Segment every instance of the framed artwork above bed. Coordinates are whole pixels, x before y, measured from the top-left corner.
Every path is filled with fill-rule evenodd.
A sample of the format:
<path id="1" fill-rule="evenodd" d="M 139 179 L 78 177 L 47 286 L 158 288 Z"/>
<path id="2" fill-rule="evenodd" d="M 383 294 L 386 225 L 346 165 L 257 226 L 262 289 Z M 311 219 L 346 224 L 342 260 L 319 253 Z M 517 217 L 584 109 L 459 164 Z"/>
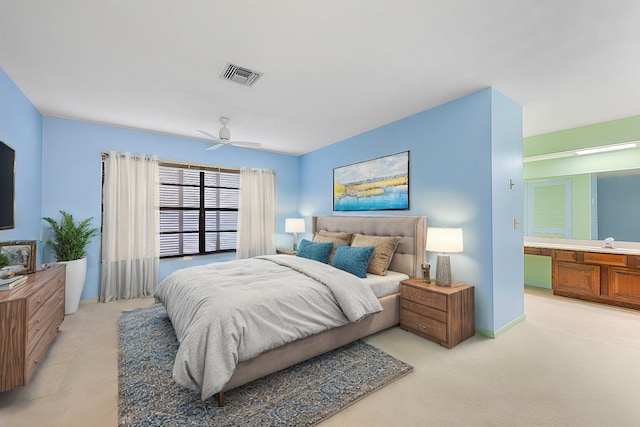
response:
<path id="1" fill-rule="evenodd" d="M 339 167 L 333 169 L 333 211 L 339 211 L 403 210 L 409 210 L 409 150 L 387 156 Z"/>

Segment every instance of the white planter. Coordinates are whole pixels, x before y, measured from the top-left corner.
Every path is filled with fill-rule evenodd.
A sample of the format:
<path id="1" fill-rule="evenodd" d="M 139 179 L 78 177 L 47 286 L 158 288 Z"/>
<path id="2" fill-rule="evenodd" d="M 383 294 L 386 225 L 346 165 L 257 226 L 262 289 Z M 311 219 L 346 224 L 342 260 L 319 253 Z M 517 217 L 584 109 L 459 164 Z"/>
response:
<path id="1" fill-rule="evenodd" d="M 65 303 L 65 315 L 74 313 L 77 311 L 79 304 L 86 277 L 87 267 L 87 259 L 85 257 L 78 260 L 62 262 L 58 263 L 66 265 Z"/>

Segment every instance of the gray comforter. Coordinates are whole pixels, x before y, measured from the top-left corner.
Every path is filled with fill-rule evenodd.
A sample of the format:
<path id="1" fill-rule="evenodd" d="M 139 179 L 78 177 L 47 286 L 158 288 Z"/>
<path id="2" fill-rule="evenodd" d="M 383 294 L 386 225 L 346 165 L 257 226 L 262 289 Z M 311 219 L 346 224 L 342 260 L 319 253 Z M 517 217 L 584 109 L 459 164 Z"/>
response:
<path id="1" fill-rule="evenodd" d="M 323 263 L 289 255 L 274 255 L 187 268 L 174 272 L 159 285 L 156 297 L 165 307 L 173 325 L 180 345 L 174 362 L 173 377 L 177 383 L 192 390 L 200 391 L 203 401 L 222 390 L 230 378 L 238 362 L 250 359 L 265 351 L 316 333 L 362 319 L 367 315 L 381 311 L 382 307 L 369 287 L 356 277 Z"/>

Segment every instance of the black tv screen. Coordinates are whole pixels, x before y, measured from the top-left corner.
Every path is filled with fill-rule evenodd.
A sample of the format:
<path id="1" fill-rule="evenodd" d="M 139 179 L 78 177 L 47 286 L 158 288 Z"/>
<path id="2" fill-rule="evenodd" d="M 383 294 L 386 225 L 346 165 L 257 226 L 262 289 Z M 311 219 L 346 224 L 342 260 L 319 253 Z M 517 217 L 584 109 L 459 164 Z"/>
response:
<path id="1" fill-rule="evenodd" d="M 0 229 L 9 229 L 14 228 L 15 182 L 15 150 L 4 143 L 0 140 Z"/>

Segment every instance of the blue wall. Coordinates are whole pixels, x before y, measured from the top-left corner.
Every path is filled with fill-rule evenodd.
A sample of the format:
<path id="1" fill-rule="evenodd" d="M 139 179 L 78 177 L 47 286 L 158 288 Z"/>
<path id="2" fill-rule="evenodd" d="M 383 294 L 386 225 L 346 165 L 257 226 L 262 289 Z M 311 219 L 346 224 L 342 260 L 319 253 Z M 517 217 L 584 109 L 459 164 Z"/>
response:
<path id="1" fill-rule="evenodd" d="M 275 169 L 277 176 L 277 197 L 278 203 L 276 244 L 286 246 L 291 238 L 284 231 L 284 217 L 297 215 L 298 173 L 298 157 L 255 150 L 231 147 L 206 152 L 209 142 L 128 129 L 55 118 L 45 117 L 43 121 L 43 158 L 42 215 L 58 218 L 60 209 L 69 212 L 77 219 L 93 217 L 93 226 L 100 227 L 101 213 L 101 153 L 112 150 L 136 153 L 155 154 L 160 159 L 173 160 L 231 167 L 249 167 Z M 88 265 L 87 278 L 81 299 L 98 298 L 100 286 L 100 238 L 94 238 L 88 249 Z M 207 257 L 199 257 L 192 260 L 175 261 L 161 261 L 160 281 L 175 269 L 203 263 Z M 49 231 L 45 224 L 41 224 L 43 237 L 47 238 Z"/>
<path id="2" fill-rule="evenodd" d="M 523 229 L 520 224 L 516 229 L 515 218 L 521 223 L 523 216 L 523 200 L 522 125 L 522 114 L 521 107 L 497 91 L 492 90 L 492 154 L 491 158 L 492 176 L 492 238 L 491 245 L 493 257 L 493 327 L 491 331 L 498 332 L 510 323 L 524 319 L 524 268 L 523 245 Z"/>
<path id="3" fill-rule="evenodd" d="M 162 159 L 238 167 L 244 166 L 276 169 L 278 190 L 277 246 L 289 247 L 292 237 L 284 232 L 284 217 L 332 214 L 332 168 L 408 150 L 411 154 L 411 209 L 407 211 L 387 211 L 370 213 L 389 215 L 426 215 L 430 226 L 458 226 L 463 227 L 465 252 L 451 255 L 454 280 L 476 284 L 476 327 L 492 335 L 523 315 L 523 299 L 522 232 L 513 228 L 513 219 L 522 217 L 522 187 L 509 188 L 508 181 L 522 182 L 521 143 L 521 108 L 494 89 L 487 89 L 367 132 L 300 157 L 229 147 L 223 150 L 205 151 L 207 142 L 134 130 L 47 117 L 43 118 L 5 73 L 0 69 L 0 139 L 17 149 L 17 229 L 0 231 L 0 240 L 35 240 L 48 238 L 48 230 L 41 220 L 42 216 L 58 216 L 58 210 L 70 211 L 76 218 L 94 217 L 93 226 L 100 227 L 101 152 L 113 150 L 157 155 Z M 89 249 L 88 277 L 81 299 L 96 299 L 99 294 L 99 266 L 100 238 L 95 238 Z M 208 262 L 208 256 L 192 259 L 163 261 L 160 268 L 161 279 L 177 268 Z M 435 265 L 435 256 L 429 253 L 429 262 Z"/>
<path id="4" fill-rule="evenodd" d="M 0 230 L 0 241 L 23 240 L 38 240 L 40 236 L 39 230 L 41 219 L 42 158 L 41 153 L 42 129 L 42 116 L 4 71 L 0 67 L 0 139 L 16 151 L 15 213 L 15 229 Z"/>
<path id="5" fill-rule="evenodd" d="M 304 216 L 332 214 L 332 196 L 333 168 L 403 151 L 410 150 L 410 211 L 383 211 L 364 213 L 372 215 L 427 215 L 429 226 L 458 226 L 464 229 L 464 253 L 451 255 L 453 280 L 476 285 L 476 327 L 487 331 L 491 334 L 523 314 L 522 234 L 520 230 L 513 232 L 513 216 L 522 217 L 522 189 L 520 185 L 512 190 L 504 183 L 500 184 L 511 194 L 493 198 L 494 188 L 506 173 L 495 170 L 508 162 L 514 181 L 520 183 L 522 175 L 521 155 L 516 163 L 517 153 L 521 153 L 522 128 L 520 107 L 493 89 L 487 89 L 356 136 L 300 157 L 300 213 Z M 508 256 L 509 260 L 521 257 L 513 264 L 500 262 L 493 254 L 493 238 L 508 240 L 499 244 L 506 252 L 514 249 L 515 256 Z M 509 289 L 506 296 L 497 300 L 500 306 L 495 306 L 494 285 L 498 290 Z M 435 255 L 429 253 L 429 262 L 435 266 Z M 493 172 L 501 175 L 493 179 Z M 508 119 L 513 123 L 502 123 Z M 500 150 L 507 150 L 502 156 Z"/>

